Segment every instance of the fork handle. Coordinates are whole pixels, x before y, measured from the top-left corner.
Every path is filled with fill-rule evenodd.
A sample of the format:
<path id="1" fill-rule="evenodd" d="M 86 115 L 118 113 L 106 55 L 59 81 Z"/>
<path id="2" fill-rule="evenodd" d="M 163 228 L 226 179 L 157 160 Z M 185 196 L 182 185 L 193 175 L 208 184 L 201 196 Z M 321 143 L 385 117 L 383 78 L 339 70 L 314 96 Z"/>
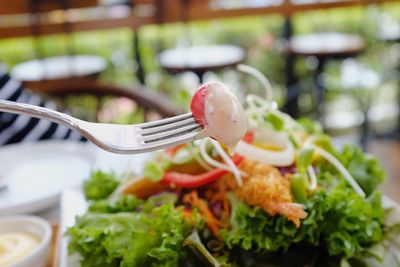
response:
<path id="1" fill-rule="evenodd" d="M 6 100 L 0 100 L 0 112 L 6 112 L 10 113 L 26 115 L 37 118 L 44 119 L 60 124 L 64 125 L 69 128 L 75 129 L 79 129 L 79 120 L 69 115 L 49 109 L 33 105 L 23 103 L 19 103 Z"/>

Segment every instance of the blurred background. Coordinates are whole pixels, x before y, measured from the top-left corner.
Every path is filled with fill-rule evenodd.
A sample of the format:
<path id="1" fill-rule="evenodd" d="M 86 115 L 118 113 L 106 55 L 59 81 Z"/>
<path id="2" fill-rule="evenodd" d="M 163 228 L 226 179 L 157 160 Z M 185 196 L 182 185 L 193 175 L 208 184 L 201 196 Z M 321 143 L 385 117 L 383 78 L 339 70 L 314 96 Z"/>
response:
<path id="1" fill-rule="evenodd" d="M 320 120 L 326 131 L 335 136 L 336 143 L 353 142 L 385 159 L 383 163 L 395 177 L 400 171 L 396 161 L 400 156 L 399 134 L 400 130 L 399 106 L 400 102 L 400 1 L 378 0 L 122 0 L 0 0 L 0 58 L 1 68 L 34 92 L 56 101 L 60 107 L 86 120 L 119 123 L 133 123 L 176 114 L 186 110 L 193 91 L 203 82 L 219 80 L 229 85 L 241 97 L 249 92 L 264 95 L 263 87 L 254 78 L 237 70 L 237 64 L 244 63 L 256 68 L 268 77 L 275 89 L 275 98 L 281 108 L 296 118 L 305 116 Z"/>

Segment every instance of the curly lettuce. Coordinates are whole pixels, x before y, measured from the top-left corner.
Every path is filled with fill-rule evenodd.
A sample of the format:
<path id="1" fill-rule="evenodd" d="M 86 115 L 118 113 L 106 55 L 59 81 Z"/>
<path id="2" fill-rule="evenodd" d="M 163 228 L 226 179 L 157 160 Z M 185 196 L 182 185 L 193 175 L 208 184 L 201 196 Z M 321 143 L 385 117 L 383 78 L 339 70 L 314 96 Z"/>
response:
<path id="1" fill-rule="evenodd" d="M 165 204 L 153 209 L 149 212 L 123 212 L 108 214 L 90 213 L 78 218 L 75 226 L 68 229 L 68 234 L 70 238 L 69 249 L 70 252 L 78 252 L 82 257 L 81 266 L 85 267 L 100 266 L 119 266 L 123 267 L 134 266 L 178 266 L 180 261 L 184 258 L 184 253 L 182 247 L 183 241 L 190 232 L 190 228 L 183 218 L 181 211 L 175 209 L 172 204 Z"/>
<path id="2" fill-rule="evenodd" d="M 83 188 L 86 199 L 91 200 L 99 200 L 107 198 L 118 186 L 120 183 L 120 181 L 114 173 L 108 173 L 101 171 L 96 171 L 91 174 L 89 179 L 84 182 Z"/>
<path id="3" fill-rule="evenodd" d="M 385 172 L 380 165 L 378 159 L 370 154 L 364 152 L 358 147 L 354 145 L 345 145 L 339 155 L 340 160 L 368 196 L 384 181 L 385 176 Z"/>
<path id="4" fill-rule="evenodd" d="M 384 213 L 380 201 L 380 195 L 375 193 L 365 200 L 347 187 L 338 186 L 327 191 L 321 190 L 312 196 L 305 204 L 305 209 L 309 214 L 298 229 L 283 216 L 270 216 L 257 207 L 251 207 L 231 196 L 232 202 L 231 228 L 223 233 L 224 240 L 229 248 L 239 247 L 242 249 L 266 253 L 287 251 L 297 244 L 314 247 L 322 246 L 330 256 L 338 255 L 345 258 L 351 258 L 361 254 L 368 247 L 382 240 L 382 226 L 384 218 Z"/>
<path id="5" fill-rule="evenodd" d="M 92 202 L 90 206 L 89 207 L 89 212 L 98 213 L 108 213 L 129 212 L 133 212 L 138 206 L 142 205 L 144 201 L 137 198 L 133 195 L 123 195 L 118 198 L 113 200 L 105 200 L 105 199 L 97 201 Z"/>

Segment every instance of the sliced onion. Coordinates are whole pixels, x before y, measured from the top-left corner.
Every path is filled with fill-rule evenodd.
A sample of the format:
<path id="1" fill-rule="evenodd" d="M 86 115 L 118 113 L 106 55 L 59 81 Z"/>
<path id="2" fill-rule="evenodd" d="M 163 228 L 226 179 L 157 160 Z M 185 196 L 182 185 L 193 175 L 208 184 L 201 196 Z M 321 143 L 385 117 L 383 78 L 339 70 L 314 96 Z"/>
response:
<path id="1" fill-rule="evenodd" d="M 255 139 L 256 141 L 260 139 L 265 140 L 273 145 L 284 148 L 280 151 L 273 151 L 260 148 L 257 147 L 242 141 L 238 144 L 237 151 L 240 154 L 244 156 L 248 159 L 257 161 L 264 164 L 276 166 L 280 167 L 289 166 L 293 164 L 295 157 L 295 150 L 292 144 L 285 134 L 278 132 L 265 128 L 260 128 L 255 130 Z"/>
<path id="2" fill-rule="evenodd" d="M 240 154 L 246 157 L 247 159 L 259 161 L 261 163 L 280 167 L 289 166 L 294 163 L 294 158 L 295 154 L 294 152 L 294 148 L 289 139 L 286 144 L 286 148 L 281 151 L 271 151 L 253 146 L 242 141 L 238 144 L 237 151 Z"/>

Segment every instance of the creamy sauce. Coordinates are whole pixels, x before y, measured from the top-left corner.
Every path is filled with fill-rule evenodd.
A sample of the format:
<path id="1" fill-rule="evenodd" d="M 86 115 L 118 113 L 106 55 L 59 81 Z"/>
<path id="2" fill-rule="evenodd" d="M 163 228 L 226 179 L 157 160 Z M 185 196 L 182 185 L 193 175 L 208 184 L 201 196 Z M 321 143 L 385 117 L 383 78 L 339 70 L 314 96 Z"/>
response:
<path id="1" fill-rule="evenodd" d="M 15 263 L 29 255 L 35 249 L 40 245 L 40 239 L 34 235 L 28 233 L 18 232 L 11 232 L 9 233 L 4 233 L 0 234 L 0 267 L 5 267 Z"/>
<path id="2" fill-rule="evenodd" d="M 204 105 L 205 127 L 207 134 L 227 146 L 229 152 L 233 153 L 237 145 L 247 131 L 247 119 L 242 105 L 232 91 L 227 87 L 221 83 L 211 83 L 206 85 L 208 90 Z"/>

